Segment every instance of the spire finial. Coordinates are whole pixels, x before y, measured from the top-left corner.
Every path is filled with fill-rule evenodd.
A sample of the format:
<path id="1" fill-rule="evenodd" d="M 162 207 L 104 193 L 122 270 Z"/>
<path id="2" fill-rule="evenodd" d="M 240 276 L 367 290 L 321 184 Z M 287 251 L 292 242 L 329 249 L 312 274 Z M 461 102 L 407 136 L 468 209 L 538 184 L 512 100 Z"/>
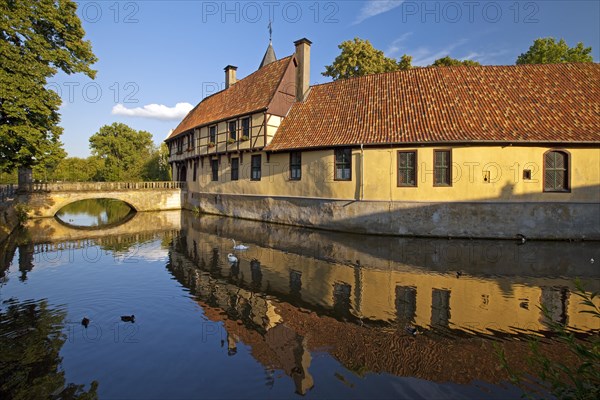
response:
<path id="1" fill-rule="evenodd" d="M 271 43 L 272 39 L 272 22 L 273 21 L 269 20 L 269 26 L 268 24 L 269 34 L 269 40 Z"/>

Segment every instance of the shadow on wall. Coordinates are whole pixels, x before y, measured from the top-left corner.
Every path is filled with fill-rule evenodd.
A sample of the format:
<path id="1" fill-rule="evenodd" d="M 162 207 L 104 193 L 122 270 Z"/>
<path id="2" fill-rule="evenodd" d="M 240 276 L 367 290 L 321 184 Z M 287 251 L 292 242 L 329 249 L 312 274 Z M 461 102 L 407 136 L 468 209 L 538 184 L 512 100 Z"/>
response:
<path id="1" fill-rule="evenodd" d="M 394 201 L 363 201 L 291 197 L 253 196 L 199 193 L 192 193 L 192 204 L 198 204 L 204 213 L 215 214 L 337 231 L 385 235 L 437 237 L 488 238 L 515 239 L 519 234 L 531 239 L 575 239 L 600 240 L 600 185 L 572 189 L 580 197 L 598 200 L 594 202 L 579 202 L 567 200 L 573 196 L 568 193 L 543 193 L 545 201 L 539 201 L 539 194 L 512 195 L 514 186 L 508 183 L 502 190 L 502 196 L 506 196 L 510 201 L 503 200 L 499 197 L 474 201 L 438 202 Z"/>
<path id="2" fill-rule="evenodd" d="M 595 203 L 586 203 L 564 200 L 566 193 L 544 193 L 548 202 L 538 202 L 539 194 L 513 194 L 515 184 L 507 184 L 502 188 L 500 197 L 473 201 L 439 203 L 363 202 L 346 204 L 347 212 L 333 212 L 340 216 L 330 228 L 361 233 L 374 233 L 419 236 L 477 238 L 515 238 L 523 234 L 526 238 L 546 239 L 581 239 L 600 240 L 600 185 L 572 189 L 581 198 L 597 199 Z"/>

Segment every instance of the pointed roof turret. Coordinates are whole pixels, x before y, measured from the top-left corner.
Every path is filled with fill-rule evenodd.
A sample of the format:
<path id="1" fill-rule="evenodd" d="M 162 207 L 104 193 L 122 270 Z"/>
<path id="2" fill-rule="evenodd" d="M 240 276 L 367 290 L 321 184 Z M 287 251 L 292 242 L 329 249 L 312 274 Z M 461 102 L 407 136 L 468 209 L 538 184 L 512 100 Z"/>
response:
<path id="1" fill-rule="evenodd" d="M 273 62 L 277 61 L 277 60 L 271 41 L 270 41 L 267 49 L 259 67 L 259 69 Z"/>

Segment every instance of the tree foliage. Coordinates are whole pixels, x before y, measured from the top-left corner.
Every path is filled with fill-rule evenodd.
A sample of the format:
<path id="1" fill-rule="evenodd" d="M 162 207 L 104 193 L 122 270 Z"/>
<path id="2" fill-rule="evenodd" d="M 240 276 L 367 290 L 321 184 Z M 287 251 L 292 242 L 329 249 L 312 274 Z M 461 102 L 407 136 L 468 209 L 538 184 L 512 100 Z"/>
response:
<path id="1" fill-rule="evenodd" d="M 445 56 L 445 57 L 435 60 L 433 64 L 431 66 L 439 67 L 440 66 L 478 66 L 482 65 L 479 62 L 471 60 L 460 60 L 452 58 L 449 56 Z"/>
<path id="2" fill-rule="evenodd" d="M 51 180 L 71 182 L 79 182 L 92 181 L 96 180 L 104 166 L 104 162 L 101 158 L 97 157 L 80 158 L 76 157 L 69 157 L 62 160 L 57 166 L 51 174 Z"/>
<path id="3" fill-rule="evenodd" d="M 89 140 L 92 154 L 105 162 L 100 172 L 100 179 L 108 181 L 139 181 L 143 179 L 145 165 L 154 151 L 154 145 L 152 139 L 152 135 L 146 131 L 137 131 L 126 125 L 121 123 L 114 123 L 110 126 L 106 125 L 100 128 L 98 132 L 91 136 Z"/>
<path id="4" fill-rule="evenodd" d="M 558 42 L 552 37 L 536 39 L 533 44 L 526 53 L 522 53 L 516 60 L 516 65 L 527 64 L 541 64 L 560 63 L 583 62 L 594 62 L 591 53 L 592 47 L 584 47 L 583 43 L 579 42 L 575 47 L 569 47 L 562 38 Z"/>
<path id="5" fill-rule="evenodd" d="M 144 181 L 170 180 L 170 175 L 168 163 L 168 149 L 164 143 L 158 148 L 154 145 L 151 134 L 146 131 L 137 131 L 122 123 L 114 123 L 109 126 L 104 126 L 95 134 L 90 137 L 90 146 L 97 172 L 94 176 L 94 180 L 109 181 Z M 90 172 L 94 166 L 90 166 Z"/>
<path id="6" fill-rule="evenodd" d="M 407 69 L 411 68 L 411 56 L 403 55 L 400 61 L 385 56 L 383 51 L 375 49 L 369 41 L 358 38 L 353 38 L 355 39 L 342 42 L 338 47 L 342 53 L 333 61 L 332 65 L 325 66 L 325 71 L 322 75 L 331 77 L 335 80 L 380 73 L 396 71 L 402 69 Z"/>
<path id="7" fill-rule="evenodd" d="M 47 79 L 61 70 L 67 74 L 82 72 L 93 79 L 96 72 L 89 67 L 97 60 L 92 51 L 90 42 L 84 40 L 85 33 L 76 14 L 76 4 L 70 0 L 42 0 L 38 1 L 18 0 L 0 0 L 0 7 L 2 14 L 0 21 L 0 170 L 9 171 L 17 167 L 29 167 L 43 163 L 55 164 L 63 156 L 62 145 L 59 139 L 63 129 L 58 127 L 59 117 L 58 111 L 61 101 L 57 93 L 46 88 Z"/>
<path id="8" fill-rule="evenodd" d="M 170 181 L 171 179 L 170 167 L 168 162 L 169 152 L 167 145 L 163 142 L 159 147 L 154 149 L 150 157 L 144 165 L 143 178 L 146 181 Z"/>

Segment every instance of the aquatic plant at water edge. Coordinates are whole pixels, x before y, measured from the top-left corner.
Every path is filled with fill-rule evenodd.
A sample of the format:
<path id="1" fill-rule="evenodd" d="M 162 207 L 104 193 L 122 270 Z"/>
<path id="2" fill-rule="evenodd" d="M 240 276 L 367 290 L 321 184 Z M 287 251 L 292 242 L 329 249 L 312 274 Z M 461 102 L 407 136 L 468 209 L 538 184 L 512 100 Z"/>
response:
<path id="1" fill-rule="evenodd" d="M 577 339 L 573 333 L 567 329 L 566 324 L 553 321 L 551 317 L 551 310 L 542 305 L 540 309 L 547 320 L 551 332 L 556 335 L 557 340 L 566 345 L 577 361 L 577 365 L 570 365 L 562 360 L 551 359 L 540 350 L 540 338 L 529 338 L 529 353 L 526 358 L 531 370 L 535 373 L 544 386 L 543 389 L 550 391 L 553 395 L 560 399 L 600 399 L 600 339 L 597 335 L 584 340 Z M 594 303 L 594 299 L 600 296 L 598 292 L 587 293 L 580 280 L 575 280 L 576 290 L 572 293 L 580 299 L 580 304 L 586 307 L 581 313 L 591 314 L 594 318 L 600 319 L 600 308 Z M 531 382 L 522 371 L 517 371 L 510 366 L 502 349 L 496 345 L 496 352 L 500 358 L 501 364 L 513 383 L 530 387 Z M 530 399 L 538 396 L 530 392 L 524 395 Z"/>

